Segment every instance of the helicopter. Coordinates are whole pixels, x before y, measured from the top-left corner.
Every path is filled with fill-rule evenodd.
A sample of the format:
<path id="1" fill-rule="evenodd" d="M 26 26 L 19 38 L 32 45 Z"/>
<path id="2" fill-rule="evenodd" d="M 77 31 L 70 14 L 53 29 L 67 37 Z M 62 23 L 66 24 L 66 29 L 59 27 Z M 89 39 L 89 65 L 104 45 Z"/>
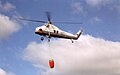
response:
<path id="1" fill-rule="evenodd" d="M 73 44 L 73 40 L 77 40 L 83 32 L 83 30 L 78 31 L 76 34 L 72 34 L 62 30 L 57 27 L 58 26 L 53 25 L 53 23 L 59 23 L 72 24 L 81 24 L 83 23 L 71 22 L 52 22 L 51 20 L 51 16 L 49 12 L 46 12 L 46 14 L 48 21 L 35 20 L 31 19 L 21 18 L 18 19 L 29 21 L 36 22 L 45 23 L 43 25 L 36 28 L 35 30 L 35 34 L 37 34 L 41 36 L 40 40 L 41 38 L 41 42 L 42 41 L 45 39 L 43 38 L 47 36 L 48 40 L 49 43 L 51 38 L 51 37 L 58 38 L 70 39 L 72 42 Z"/>

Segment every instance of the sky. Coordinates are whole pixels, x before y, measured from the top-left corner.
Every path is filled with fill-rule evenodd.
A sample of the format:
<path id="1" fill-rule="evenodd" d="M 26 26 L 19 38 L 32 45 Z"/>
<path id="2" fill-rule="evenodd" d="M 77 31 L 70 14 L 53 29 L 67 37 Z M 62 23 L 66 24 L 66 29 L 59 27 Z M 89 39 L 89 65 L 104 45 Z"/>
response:
<path id="1" fill-rule="evenodd" d="M 120 0 L 0 0 L 0 75 L 120 75 L 120 35 Z M 38 23 L 22 21 L 15 18 L 20 17 L 47 21 L 47 18 L 45 14 L 47 11 L 51 12 L 51 19 L 54 23 L 54 21 L 67 22 L 82 22 L 82 24 L 53 24 L 55 25 L 61 29 L 70 33 L 74 34 L 81 29 L 85 30 L 84 31 L 83 35 L 76 41 L 72 44 L 70 40 L 62 39 L 55 39 L 53 38 L 50 43 L 49 45 L 45 39 L 42 43 L 40 40 L 40 36 L 35 34 L 34 32 L 36 27 L 41 26 L 44 24 L 42 23 Z M 54 69 L 50 69 L 48 63 L 48 62 L 51 58 L 54 59 L 55 63 L 55 67 Z"/>

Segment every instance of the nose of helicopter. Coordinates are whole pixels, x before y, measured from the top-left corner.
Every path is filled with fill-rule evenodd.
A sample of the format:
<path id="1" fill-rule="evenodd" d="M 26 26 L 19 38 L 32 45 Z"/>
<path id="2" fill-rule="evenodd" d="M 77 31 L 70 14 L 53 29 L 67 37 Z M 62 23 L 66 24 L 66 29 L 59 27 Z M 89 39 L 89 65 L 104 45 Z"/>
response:
<path id="1" fill-rule="evenodd" d="M 39 28 L 36 28 L 35 33 L 36 34 L 42 34 L 43 32 L 41 28 L 37 29 Z"/>
<path id="2" fill-rule="evenodd" d="M 39 32 L 38 33 L 39 29 L 37 27 L 35 30 L 35 34 L 38 34 Z"/>
<path id="3" fill-rule="evenodd" d="M 35 34 L 39 34 L 39 32 L 37 31 L 35 31 Z"/>

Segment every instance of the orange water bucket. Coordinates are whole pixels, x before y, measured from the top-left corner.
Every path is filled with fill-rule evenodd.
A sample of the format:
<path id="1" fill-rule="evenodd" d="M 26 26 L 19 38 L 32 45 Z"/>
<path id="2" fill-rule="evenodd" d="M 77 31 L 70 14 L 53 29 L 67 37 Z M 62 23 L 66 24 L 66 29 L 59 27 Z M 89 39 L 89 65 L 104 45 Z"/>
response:
<path id="1" fill-rule="evenodd" d="M 50 68 L 54 68 L 54 60 L 52 58 L 50 61 L 49 59 L 49 64 Z"/>

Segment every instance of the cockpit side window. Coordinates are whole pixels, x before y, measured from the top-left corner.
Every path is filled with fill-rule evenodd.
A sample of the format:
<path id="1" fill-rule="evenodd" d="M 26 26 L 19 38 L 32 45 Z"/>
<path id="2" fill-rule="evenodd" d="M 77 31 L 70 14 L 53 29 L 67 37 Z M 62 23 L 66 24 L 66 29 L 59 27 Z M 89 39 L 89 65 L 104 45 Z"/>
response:
<path id="1" fill-rule="evenodd" d="M 39 29 L 39 31 L 42 31 L 42 29 Z"/>

